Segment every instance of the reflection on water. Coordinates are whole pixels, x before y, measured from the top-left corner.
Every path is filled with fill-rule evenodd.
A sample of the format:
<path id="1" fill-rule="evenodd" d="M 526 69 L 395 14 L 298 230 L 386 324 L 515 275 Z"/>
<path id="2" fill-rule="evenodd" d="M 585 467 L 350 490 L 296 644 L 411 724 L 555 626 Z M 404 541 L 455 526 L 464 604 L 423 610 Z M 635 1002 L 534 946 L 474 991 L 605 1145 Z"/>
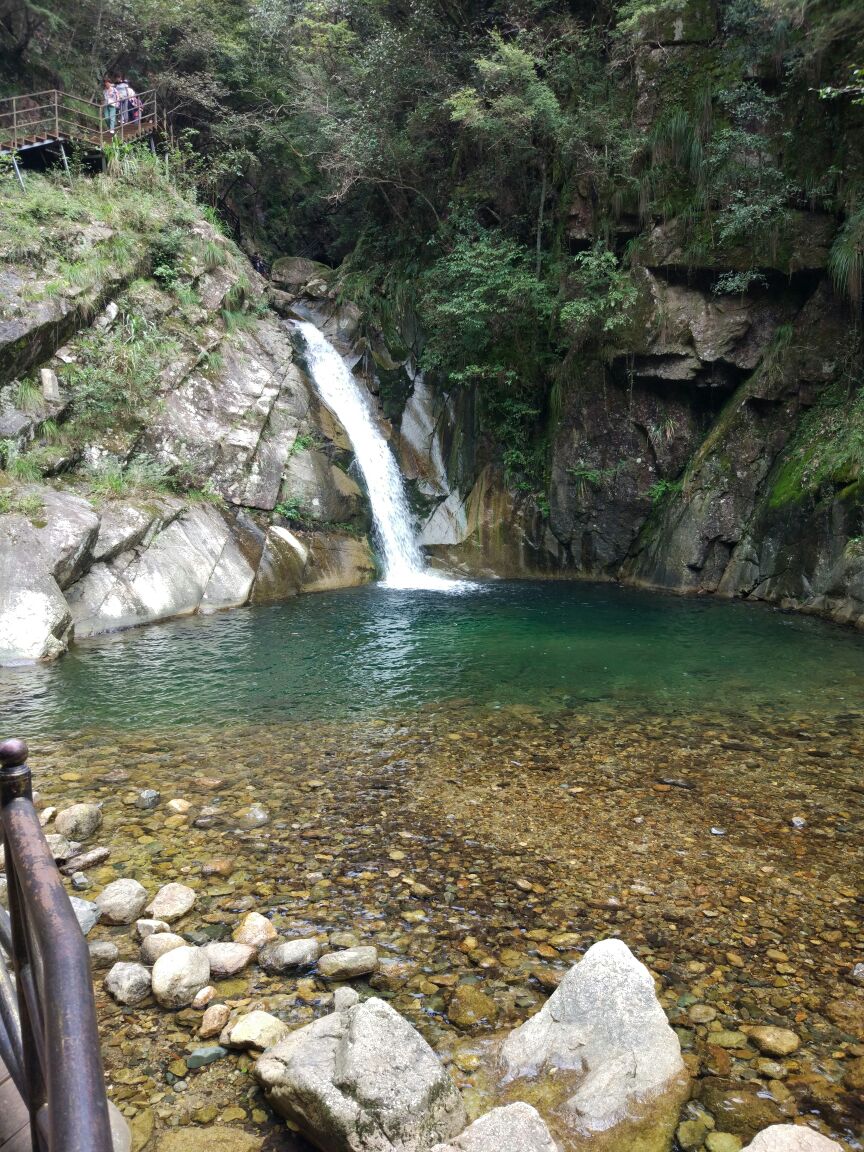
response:
<path id="1" fill-rule="evenodd" d="M 604 701 L 619 708 L 648 705 L 665 709 L 756 706 L 779 710 L 801 704 L 835 706 L 854 702 L 864 681 L 864 646 L 855 635 L 811 619 L 784 615 L 760 606 L 658 596 L 604 585 L 515 583 L 470 586 L 460 595 L 393 591 L 378 586 L 298 599 L 285 604 L 176 621 L 78 646 L 57 666 L 0 672 L 0 705 L 7 731 L 58 731 L 98 725 L 145 727 L 374 715 L 460 700 L 486 709 L 520 703 L 558 710 Z"/>

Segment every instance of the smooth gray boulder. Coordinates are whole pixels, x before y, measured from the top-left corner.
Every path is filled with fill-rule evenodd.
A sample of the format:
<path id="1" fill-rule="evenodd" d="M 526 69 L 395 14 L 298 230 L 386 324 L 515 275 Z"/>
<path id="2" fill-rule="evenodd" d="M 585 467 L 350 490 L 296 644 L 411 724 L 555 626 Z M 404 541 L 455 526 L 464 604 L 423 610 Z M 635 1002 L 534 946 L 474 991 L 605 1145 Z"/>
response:
<path id="1" fill-rule="evenodd" d="M 174 882 L 161 886 L 146 910 L 153 919 L 171 923 L 182 918 L 194 905 L 196 898 L 196 893 L 191 887 Z"/>
<path id="2" fill-rule="evenodd" d="M 160 1005 L 167 1008 L 181 1008 L 191 1004 L 197 993 L 210 982 L 210 966 L 206 955 L 202 949 L 188 946 L 171 949 L 156 960 L 152 970 L 152 988 L 154 996 Z"/>
<path id="3" fill-rule="evenodd" d="M 202 947 L 210 964 L 211 979 L 218 980 L 228 978 L 239 973 L 251 963 L 256 954 L 256 950 L 253 946 L 235 942 L 213 942 Z"/>
<path id="4" fill-rule="evenodd" d="M 376 971 L 378 964 L 378 957 L 377 950 L 371 946 L 361 946 L 327 954 L 321 957 L 318 963 L 318 968 L 320 975 L 329 980 L 346 980 L 361 976 L 370 974 Z"/>
<path id="5" fill-rule="evenodd" d="M 141 944 L 140 955 L 142 963 L 151 966 L 163 955 L 177 948 L 186 946 L 186 942 L 183 937 L 169 931 L 152 933 L 145 937 Z"/>
<path id="6" fill-rule="evenodd" d="M 667 1132 L 671 1140 L 680 1107 L 687 1093 L 688 1080 L 677 1036 L 670 1026 L 655 994 L 653 977 L 620 939 L 605 939 L 589 949 L 582 960 L 571 968 L 542 1010 L 509 1035 L 500 1050 L 507 1081 L 554 1078 L 561 1092 L 555 1107 L 574 1131 L 583 1134 L 601 1133 L 623 1123 L 637 1123 L 647 1132 L 656 1133 L 659 1147 Z"/>
<path id="7" fill-rule="evenodd" d="M 759 1133 L 742 1152 L 843 1152 L 842 1145 L 807 1127 L 800 1125 L 772 1125 Z"/>
<path id="8" fill-rule="evenodd" d="M 85 840 L 101 827 L 103 820 L 101 809 L 97 804 L 78 803 L 58 813 L 55 819 L 55 827 L 58 833 L 72 840 L 79 841 Z"/>
<path id="9" fill-rule="evenodd" d="M 138 881 L 131 878 L 122 878 L 108 884 L 96 898 L 95 902 L 101 912 L 103 919 L 110 924 L 131 924 L 139 915 L 147 901 L 147 891 Z"/>
<path id="10" fill-rule="evenodd" d="M 384 1001 L 374 998 L 322 1018 L 290 1034 L 256 1061 L 255 1073 L 273 1107 L 323 1152 L 418 1152 L 455 1137 L 465 1127 L 466 1117 L 462 1097 L 427 1043 L 414 1028 Z"/>
<path id="11" fill-rule="evenodd" d="M 142 964 L 122 961 L 114 964 L 105 977 L 103 986 L 115 1000 L 124 1005 L 134 1005 L 140 1003 L 149 996 L 151 989 L 151 978 L 149 970 Z"/>
<path id="12" fill-rule="evenodd" d="M 430 1152 L 559 1152 L 558 1146 L 553 1139 L 545 1123 L 535 1108 L 523 1102 L 516 1102 L 510 1105 L 496 1108 L 478 1119 L 450 1143 L 435 1145 Z"/>
<path id="13" fill-rule="evenodd" d="M 271 1048 L 285 1038 L 290 1032 L 289 1026 L 271 1014 L 260 1010 L 255 1010 L 241 1016 L 232 1024 L 225 1029 L 225 1042 L 232 1047 L 244 1049 L 255 1048 L 261 1050 Z"/>
<path id="14" fill-rule="evenodd" d="M 311 966 L 318 960 L 321 950 L 319 943 L 314 937 L 296 940 L 275 942 L 262 948 L 258 957 L 259 964 L 266 972 L 283 972 L 298 968 Z"/>

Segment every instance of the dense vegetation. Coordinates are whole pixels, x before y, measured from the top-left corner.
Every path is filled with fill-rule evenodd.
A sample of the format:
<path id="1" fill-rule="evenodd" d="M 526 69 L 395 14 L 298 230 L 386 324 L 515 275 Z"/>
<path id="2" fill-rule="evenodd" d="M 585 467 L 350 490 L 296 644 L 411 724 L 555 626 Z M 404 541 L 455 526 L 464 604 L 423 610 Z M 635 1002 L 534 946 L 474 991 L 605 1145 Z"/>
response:
<path id="1" fill-rule="evenodd" d="M 653 223 L 676 220 L 689 265 L 712 268 L 711 291 L 736 294 L 766 285 L 781 268 L 791 213 L 816 209 L 835 215 L 841 225 L 829 261 L 838 290 L 860 308 L 864 267 L 864 152 L 859 64 L 864 56 L 864 9 L 854 0 L 608 0 L 598 3 L 557 0 L 222 0 L 142 0 L 134 5 L 0 0 L 1 82 L 8 92 L 53 85 L 95 94 L 104 69 L 128 68 L 133 84 L 160 89 L 200 195 L 238 224 L 248 248 L 310 255 L 342 268 L 342 286 L 384 330 L 400 331 L 405 313 L 419 313 L 426 336 L 424 364 L 453 386 L 477 386 L 484 429 L 501 448 L 512 477 L 532 491 L 544 491 L 545 432 L 585 348 L 601 359 L 626 340 L 627 324 L 639 315 L 638 268 L 643 240 Z M 662 47 L 674 41 L 689 45 L 673 59 Z"/>

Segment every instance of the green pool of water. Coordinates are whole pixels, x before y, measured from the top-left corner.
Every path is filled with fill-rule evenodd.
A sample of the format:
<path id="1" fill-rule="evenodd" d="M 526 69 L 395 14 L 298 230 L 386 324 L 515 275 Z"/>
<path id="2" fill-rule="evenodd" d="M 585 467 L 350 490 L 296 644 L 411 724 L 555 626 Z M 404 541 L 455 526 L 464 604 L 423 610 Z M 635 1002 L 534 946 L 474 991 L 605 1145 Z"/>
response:
<path id="1" fill-rule="evenodd" d="M 6 732 L 28 734 L 110 727 L 133 729 L 386 715 L 439 705 L 500 709 L 516 705 L 555 710 L 613 707 L 667 711 L 826 708 L 842 711 L 859 703 L 864 682 L 864 648 L 860 636 L 810 618 L 783 614 L 763 606 L 662 596 L 606 585 L 522 582 L 475 585 L 456 593 L 391 591 L 377 586 L 301 598 L 279 605 L 176 621 L 77 646 L 55 666 L 5 670 L 0 675 L 0 704 Z"/>

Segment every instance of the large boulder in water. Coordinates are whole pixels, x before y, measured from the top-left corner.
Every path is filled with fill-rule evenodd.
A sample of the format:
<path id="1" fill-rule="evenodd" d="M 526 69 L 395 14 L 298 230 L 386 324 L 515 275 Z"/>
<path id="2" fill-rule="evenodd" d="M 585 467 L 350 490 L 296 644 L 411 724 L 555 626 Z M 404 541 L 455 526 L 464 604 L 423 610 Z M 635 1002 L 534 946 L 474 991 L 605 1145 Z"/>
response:
<path id="1" fill-rule="evenodd" d="M 412 1026 L 384 1001 L 373 998 L 303 1026 L 264 1053 L 255 1066 L 255 1074 L 275 1109 L 299 1129 L 312 1144 L 326 1152 L 422 1152 L 457 1135 L 467 1122 L 461 1096 L 429 1045 Z"/>
<path id="2" fill-rule="evenodd" d="M 521 1096 L 545 1106 L 546 1117 L 568 1132 L 568 1148 L 628 1147 L 629 1152 L 654 1152 L 669 1147 L 681 1105 L 688 1093 L 688 1079 L 678 1040 L 656 998 L 652 976 L 621 940 L 609 939 L 594 945 L 566 976 L 541 1011 L 509 1035 L 500 1051 L 507 1079 Z"/>
<path id="3" fill-rule="evenodd" d="M 773 1125 L 759 1133 L 743 1152 L 842 1152 L 842 1146 L 809 1128 L 799 1125 L 779 1125 Z"/>

